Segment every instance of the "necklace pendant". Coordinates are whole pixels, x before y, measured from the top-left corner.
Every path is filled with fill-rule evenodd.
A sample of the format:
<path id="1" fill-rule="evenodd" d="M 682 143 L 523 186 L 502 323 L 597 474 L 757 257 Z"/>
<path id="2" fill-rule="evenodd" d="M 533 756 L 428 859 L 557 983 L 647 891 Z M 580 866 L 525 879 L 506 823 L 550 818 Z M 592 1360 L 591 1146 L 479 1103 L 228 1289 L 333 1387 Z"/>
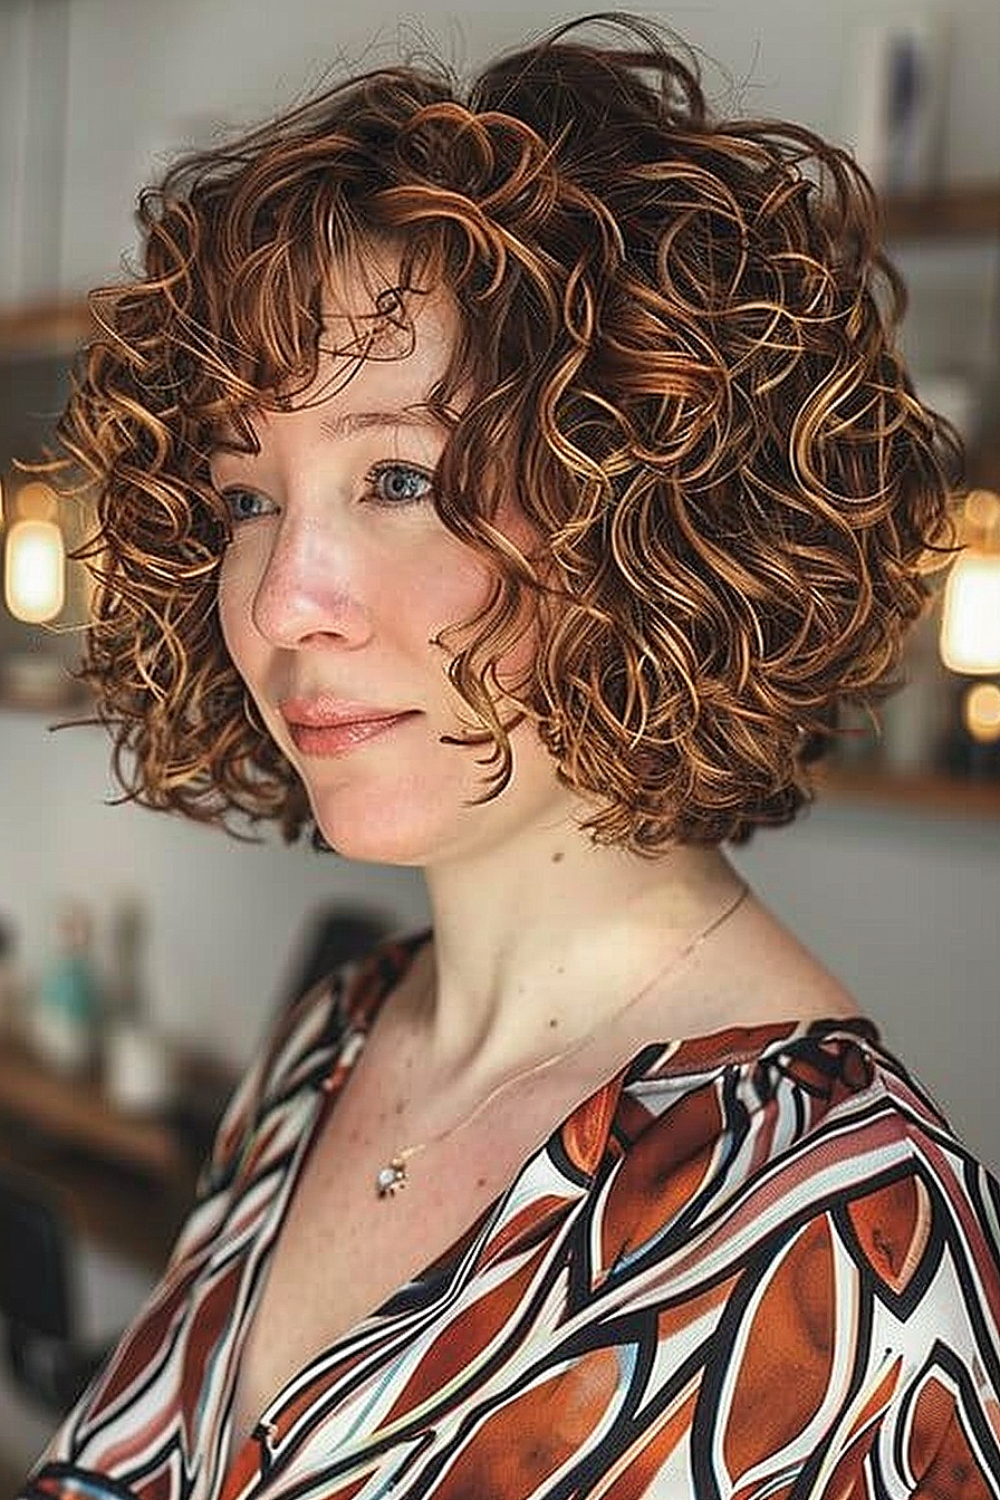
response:
<path id="1" fill-rule="evenodd" d="M 376 1188 L 378 1196 L 382 1198 L 393 1195 L 407 1185 L 407 1174 L 405 1160 L 400 1156 L 394 1156 L 389 1163 L 381 1168 L 376 1177 Z"/>

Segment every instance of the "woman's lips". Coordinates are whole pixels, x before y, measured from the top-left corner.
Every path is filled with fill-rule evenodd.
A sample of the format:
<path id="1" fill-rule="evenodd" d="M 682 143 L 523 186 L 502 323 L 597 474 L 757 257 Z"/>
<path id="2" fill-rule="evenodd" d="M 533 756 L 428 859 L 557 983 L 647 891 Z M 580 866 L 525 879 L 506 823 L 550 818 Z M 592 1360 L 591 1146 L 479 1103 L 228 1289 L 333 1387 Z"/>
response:
<path id="1" fill-rule="evenodd" d="M 304 755 L 332 757 L 343 755 L 360 745 L 387 734 L 405 720 L 414 716 L 413 711 L 389 711 L 348 707 L 341 704 L 328 707 L 319 703 L 281 705 L 281 711 L 296 749 Z"/>

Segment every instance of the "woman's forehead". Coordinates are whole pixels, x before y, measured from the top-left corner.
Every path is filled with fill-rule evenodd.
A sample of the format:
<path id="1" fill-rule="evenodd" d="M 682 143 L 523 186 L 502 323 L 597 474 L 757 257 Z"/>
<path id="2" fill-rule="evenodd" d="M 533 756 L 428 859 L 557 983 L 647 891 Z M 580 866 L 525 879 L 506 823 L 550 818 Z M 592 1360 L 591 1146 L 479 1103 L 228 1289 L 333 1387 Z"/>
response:
<path id="1" fill-rule="evenodd" d="M 345 325 L 384 322 L 391 326 L 406 319 L 416 304 L 445 295 L 440 278 L 430 267 L 420 245 L 397 236 L 370 237 L 361 234 L 336 250 L 322 270 L 321 298 L 324 320 Z"/>
<path id="2" fill-rule="evenodd" d="M 439 286 L 418 287 L 404 285 L 399 274 L 395 279 L 375 280 L 370 272 L 353 267 L 332 267 L 323 291 L 320 348 L 324 353 L 348 359 L 361 357 L 380 361 L 405 360 L 418 351 L 454 349 L 458 328 L 458 313 L 453 299 Z"/>

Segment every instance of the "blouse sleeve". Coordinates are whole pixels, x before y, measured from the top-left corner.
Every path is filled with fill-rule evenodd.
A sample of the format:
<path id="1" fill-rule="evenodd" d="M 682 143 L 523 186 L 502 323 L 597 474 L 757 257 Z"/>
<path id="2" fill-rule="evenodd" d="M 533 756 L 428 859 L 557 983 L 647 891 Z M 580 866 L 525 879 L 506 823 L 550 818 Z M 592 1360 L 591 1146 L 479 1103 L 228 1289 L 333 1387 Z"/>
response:
<path id="1" fill-rule="evenodd" d="M 740 1267 L 719 1321 L 691 1422 L 691 1458 L 698 1494 L 756 1493 L 793 1475 L 801 1492 L 816 1497 L 925 1495 L 947 1500 L 1000 1496 L 997 1258 L 965 1184 L 956 1199 L 953 1184 L 915 1157 L 902 1169 L 858 1171 L 856 1184 L 758 1241 Z"/>
<path id="2" fill-rule="evenodd" d="M 878 1079 L 768 1158 L 765 1133 L 779 1128 L 783 1098 L 741 1142 L 736 1132 L 718 1137 L 710 1159 L 686 1161 L 687 1184 L 659 1168 L 678 1159 L 678 1118 L 661 1119 L 622 1163 L 598 1207 L 588 1242 L 601 1245 L 607 1271 L 598 1300 L 606 1305 L 580 1353 L 596 1374 L 599 1349 L 615 1356 L 601 1442 L 592 1447 L 590 1482 L 617 1475 L 605 1493 L 723 1500 L 795 1495 L 817 1500 L 875 1500 L 916 1495 L 942 1500 L 999 1500 L 1000 1483 L 1000 1187 L 916 1096 L 900 1097 L 893 1080 Z M 757 1165 L 743 1177 L 733 1168 L 740 1149 L 757 1152 Z M 699 1185 L 708 1182 L 713 1192 L 700 1200 Z"/>

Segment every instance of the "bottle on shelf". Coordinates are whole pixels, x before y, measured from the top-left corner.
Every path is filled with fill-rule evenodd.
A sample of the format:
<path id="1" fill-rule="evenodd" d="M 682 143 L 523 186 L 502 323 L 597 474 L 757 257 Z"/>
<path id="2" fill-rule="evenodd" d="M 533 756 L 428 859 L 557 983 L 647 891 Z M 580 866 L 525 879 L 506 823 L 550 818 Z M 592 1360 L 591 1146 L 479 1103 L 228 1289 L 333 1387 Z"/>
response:
<path id="1" fill-rule="evenodd" d="M 69 1073 L 85 1072 L 93 1062 L 100 1007 L 100 989 L 92 957 L 92 919 L 88 908 L 82 901 L 71 899 L 61 902 L 56 914 L 52 954 L 41 975 L 31 1015 L 30 1038 L 43 1060 L 56 1069 Z"/>
<path id="2" fill-rule="evenodd" d="M 149 1012 L 148 989 L 145 974 L 145 954 L 148 932 L 146 909 L 137 897 L 127 895 L 118 902 L 111 919 L 111 978 L 103 1022 L 102 1053 L 104 1090 L 111 1103 L 124 1112 L 137 1115 L 159 1114 L 173 1099 L 175 1079 L 174 1059 L 168 1041 L 158 1033 Z"/>

